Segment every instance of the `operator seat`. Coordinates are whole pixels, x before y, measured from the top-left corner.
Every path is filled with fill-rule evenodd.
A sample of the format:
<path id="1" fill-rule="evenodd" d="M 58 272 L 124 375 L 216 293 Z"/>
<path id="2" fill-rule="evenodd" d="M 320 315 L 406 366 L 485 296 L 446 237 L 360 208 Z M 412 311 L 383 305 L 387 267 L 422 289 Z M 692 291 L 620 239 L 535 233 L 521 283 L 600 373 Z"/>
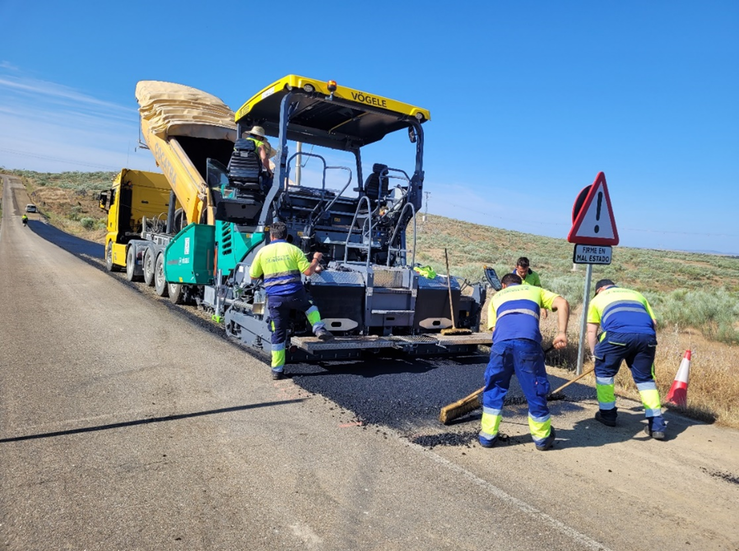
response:
<path id="1" fill-rule="evenodd" d="M 255 145 L 254 141 L 246 139 L 237 139 L 234 145 L 234 150 L 228 164 L 228 176 L 230 185 L 235 188 L 243 192 L 261 193 L 263 184 L 263 166 Z"/>
<path id="2" fill-rule="evenodd" d="M 387 173 L 381 174 L 388 169 L 387 165 L 375 163 L 372 168 L 372 173 L 367 178 L 365 182 L 365 193 L 371 201 L 374 206 L 380 198 L 387 196 L 389 186 Z"/>
<path id="3" fill-rule="evenodd" d="M 249 224 L 254 222 L 262 207 L 265 195 L 262 187 L 267 176 L 253 141 L 246 139 L 237 139 L 234 145 L 234 150 L 229 161 L 227 168 L 228 187 L 231 188 L 229 194 L 222 188 L 222 193 L 216 205 L 215 219 L 240 224 Z"/>

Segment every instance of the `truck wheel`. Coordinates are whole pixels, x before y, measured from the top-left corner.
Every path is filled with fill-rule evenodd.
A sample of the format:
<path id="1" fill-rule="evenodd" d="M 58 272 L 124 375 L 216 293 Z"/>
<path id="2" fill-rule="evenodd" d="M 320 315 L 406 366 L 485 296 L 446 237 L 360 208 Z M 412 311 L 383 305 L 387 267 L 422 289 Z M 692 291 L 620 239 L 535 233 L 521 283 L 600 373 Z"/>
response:
<path id="1" fill-rule="evenodd" d="M 147 249 L 144 255 L 143 266 L 144 277 L 144 281 L 147 286 L 153 286 L 155 279 L 155 260 L 153 251 L 151 249 Z"/>
<path id="2" fill-rule="evenodd" d="M 107 271 L 112 272 L 116 272 L 120 271 L 120 267 L 113 263 L 112 254 L 112 241 L 109 241 L 106 247 L 105 255 L 106 265 Z"/>
<path id="3" fill-rule="evenodd" d="M 136 275 L 136 258 L 135 247 L 132 246 L 128 248 L 126 259 L 126 279 L 131 282 L 135 281 L 140 280 L 140 276 Z"/>
<path id="4" fill-rule="evenodd" d="M 182 284 L 172 283 L 168 283 L 168 292 L 170 300 L 173 304 L 182 304 L 184 301 L 184 287 Z"/>
<path id="5" fill-rule="evenodd" d="M 155 289 L 156 294 L 161 297 L 165 297 L 168 296 L 168 286 L 165 278 L 163 264 L 164 266 L 164 254 L 161 253 L 157 255 L 155 263 L 155 273 L 154 277 Z"/>

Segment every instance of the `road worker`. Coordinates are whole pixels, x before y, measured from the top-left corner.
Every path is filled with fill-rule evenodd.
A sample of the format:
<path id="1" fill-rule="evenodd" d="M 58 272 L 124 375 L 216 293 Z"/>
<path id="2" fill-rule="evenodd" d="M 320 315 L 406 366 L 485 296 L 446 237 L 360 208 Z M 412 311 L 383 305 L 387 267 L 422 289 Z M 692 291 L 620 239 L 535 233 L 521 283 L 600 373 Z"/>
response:
<path id="1" fill-rule="evenodd" d="M 25 227 L 26 226 L 28 222 L 28 218 L 26 214 L 23 214 L 22 217 L 22 223 Z"/>
<path id="2" fill-rule="evenodd" d="M 567 345 L 567 330 L 569 318 L 569 303 L 562 297 L 540 287 L 524 284 L 516 273 L 505 274 L 501 281 L 502 287 L 491 299 L 488 317 L 488 327 L 493 330 L 493 342 L 489 361 L 485 374 L 485 385 L 482 396 L 483 413 L 479 442 L 484 447 L 492 447 L 497 440 L 505 396 L 509 389 L 511 377 L 515 373 L 528 403 L 528 424 L 537 450 L 543 451 L 551 448 L 555 439 L 555 431 L 551 424 L 547 402 L 550 386 L 545 368 L 544 353 L 541 346 L 542 337 L 539 328 L 540 309 L 544 308 L 558 312 L 558 332 L 552 344 L 559 350 Z"/>
<path id="3" fill-rule="evenodd" d="M 255 279 L 263 277 L 266 292 L 272 332 L 271 341 L 271 358 L 272 378 L 278 380 L 283 378 L 286 353 L 287 332 L 290 310 L 303 311 L 311 324 L 314 335 L 324 341 L 333 339 L 333 335 L 326 329 L 316 306 L 312 304 L 304 288 L 301 277 L 301 273 L 308 276 L 321 271 L 320 261 L 323 253 L 315 252 L 310 263 L 303 252 L 297 247 L 287 242 L 287 226 L 282 222 L 274 222 L 270 228 L 270 243 L 259 250 L 250 268 L 250 276 Z"/>
<path id="4" fill-rule="evenodd" d="M 526 257 L 519 257 L 513 272 L 516 274 L 522 279 L 522 283 L 539 287 L 542 287 L 539 274 L 531 269 L 529 259 Z M 541 319 L 546 319 L 547 315 L 547 308 L 541 308 L 540 315 Z"/>
<path id="5" fill-rule="evenodd" d="M 520 257 L 517 261 L 516 266 L 513 272 L 519 276 L 522 280 L 522 283 L 539 287 L 541 287 L 541 282 L 538 273 L 534 271 L 530 268 L 530 263 L 528 257 Z"/>
<path id="6" fill-rule="evenodd" d="M 260 126 L 254 126 L 248 133 L 247 139 L 253 141 L 263 166 L 266 171 L 271 177 L 272 173 L 269 160 L 271 155 L 271 147 L 265 136 L 265 130 Z"/>
<path id="7" fill-rule="evenodd" d="M 587 338 L 589 347 L 594 357 L 597 397 L 600 409 L 595 415 L 596 420 L 610 427 L 616 426 L 617 410 L 615 402 L 614 381 L 623 361 L 625 360 L 641 397 L 648 423 L 645 433 L 656 440 L 664 440 L 666 423 L 662 415 L 660 397 L 654 378 L 654 362 L 657 344 L 655 316 L 646 298 L 638 292 L 617 286 L 609 279 L 602 279 L 595 284 L 595 297 L 590 304 L 587 319 Z M 599 338 L 597 334 L 599 326 L 602 331 Z"/>

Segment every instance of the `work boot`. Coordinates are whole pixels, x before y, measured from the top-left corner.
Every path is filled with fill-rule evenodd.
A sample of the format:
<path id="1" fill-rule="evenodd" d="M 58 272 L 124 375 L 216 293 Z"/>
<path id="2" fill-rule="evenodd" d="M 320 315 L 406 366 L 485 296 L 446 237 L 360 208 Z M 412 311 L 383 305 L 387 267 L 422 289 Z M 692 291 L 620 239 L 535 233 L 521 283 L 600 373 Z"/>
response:
<path id="1" fill-rule="evenodd" d="M 484 437 L 480 435 L 479 434 L 478 439 L 478 440 L 481 446 L 485 448 L 490 448 L 494 447 L 494 446 L 498 440 L 498 436 L 497 435 L 492 438 L 492 439 Z"/>
<path id="2" fill-rule="evenodd" d="M 665 433 L 662 431 L 652 431 L 649 426 L 646 426 L 644 431 L 647 436 L 652 438 L 656 440 L 665 440 Z"/>
<path id="3" fill-rule="evenodd" d="M 273 370 L 271 373 L 272 375 L 272 379 L 275 380 L 280 380 L 284 378 L 284 372 L 282 371 L 277 371 Z"/>
<path id="4" fill-rule="evenodd" d="M 656 440 L 665 440 L 665 433 L 664 431 L 666 423 L 663 421 L 662 417 L 658 417 L 656 423 L 658 430 L 653 430 L 653 426 L 655 425 L 655 418 L 648 418 L 648 424 L 645 428 L 645 434 L 650 437 Z"/>
<path id="5" fill-rule="evenodd" d="M 324 328 L 322 327 L 315 332 L 315 335 L 319 340 L 324 341 L 330 341 L 334 339 L 334 335 Z"/>
<path id="6" fill-rule="evenodd" d="M 599 411 L 595 413 L 595 419 L 601 423 L 607 426 L 612 427 L 616 426 L 616 416 L 611 417 L 607 417 L 603 415 L 602 411 Z"/>
<path id="7" fill-rule="evenodd" d="M 555 430 L 552 426 L 550 430 L 550 435 L 540 444 L 536 444 L 536 449 L 539 451 L 545 451 L 550 449 L 553 445 L 555 441 Z"/>

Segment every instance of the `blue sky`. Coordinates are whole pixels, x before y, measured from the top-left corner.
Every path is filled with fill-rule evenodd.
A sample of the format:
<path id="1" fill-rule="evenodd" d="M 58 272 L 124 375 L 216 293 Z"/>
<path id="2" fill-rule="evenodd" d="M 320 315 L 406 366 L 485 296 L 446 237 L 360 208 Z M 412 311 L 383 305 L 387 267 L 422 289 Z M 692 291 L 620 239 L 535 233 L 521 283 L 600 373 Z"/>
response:
<path id="1" fill-rule="evenodd" d="M 254 2 L 130 1 L 122 2 L 0 0 L 0 167 L 42 171 L 156 169 L 150 152 L 138 148 L 138 114 L 134 91 L 137 80 L 163 80 L 189 85 L 221 97 L 234 111 L 265 85 L 293 72 L 429 108 L 432 120 L 426 124 L 425 187 L 428 213 L 539 235 L 567 238 L 574 199 L 602 170 L 606 176 L 621 246 L 739 254 L 739 100 L 739 1 L 587 1 L 455 2 L 388 1 L 327 3 L 285 1 L 268 4 L 257 14 Z M 390 145 L 375 148 L 371 162 L 392 162 L 397 154 Z"/>

